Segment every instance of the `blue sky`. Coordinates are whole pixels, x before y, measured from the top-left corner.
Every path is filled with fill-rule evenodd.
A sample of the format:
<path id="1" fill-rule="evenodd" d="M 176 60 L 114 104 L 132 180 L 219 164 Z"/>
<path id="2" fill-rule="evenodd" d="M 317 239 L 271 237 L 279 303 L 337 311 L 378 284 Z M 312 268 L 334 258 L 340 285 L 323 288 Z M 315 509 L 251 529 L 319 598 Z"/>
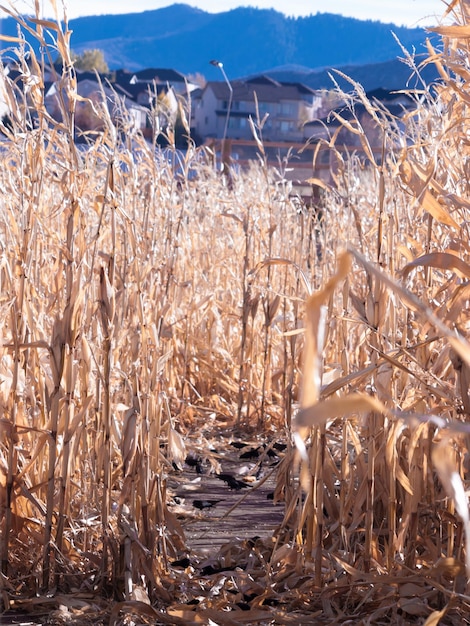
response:
<path id="1" fill-rule="evenodd" d="M 232 9 L 238 6 L 255 6 L 261 8 L 273 8 L 287 15 L 301 16 L 319 12 L 330 12 L 363 19 L 370 19 L 410 26 L 423 26 L 436 24 L 446 9 L 444 0 L 327 0 L 262 0 L 177 0 L 213 13 Z M 137 12 L 170 6 L 175 0 L 107 0 L 64 0 L 69 19 L 85 15 Z M 21 11 L 34 12 L 34 0 L 11 0 L 11 4 Z M 44 15 L 53 15 L 50 0 L 37 0 Z M 62 0 L 57 0 L 57 6 L 61 12 Z"/>

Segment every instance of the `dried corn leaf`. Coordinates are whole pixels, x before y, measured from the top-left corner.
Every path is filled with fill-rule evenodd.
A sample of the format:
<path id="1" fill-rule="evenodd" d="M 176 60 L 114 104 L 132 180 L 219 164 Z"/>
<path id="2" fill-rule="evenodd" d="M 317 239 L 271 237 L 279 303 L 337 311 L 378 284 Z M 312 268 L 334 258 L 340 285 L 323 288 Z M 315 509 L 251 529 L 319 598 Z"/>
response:
<path id="1" fill-rule="evenodd" d="M 3 41 L 14 43 L 22 44 L 24 43 L 23 39 L 17 37 L 5 35 L 0 35 L 0 40 Z"/>
<path id="2" fill-rule="evenodd" d="M 428 604 L 421 600 L 417 598 L 404 598 L 399 599 L 397 604 L 400 609 L 405 613 L 414 617 L 423 616 L 427 616 L 429 612 Z"/>
<path id="3" fill-rule="evenodd" d="M 248 274 L 248 280 L 252 281 L 259 271 L 264 268 L 270 266 L 274 266 L 278 265 L 285 266 L 290 266 L 294 267 L 299 274 L 302 279 L 306 289 L 309 294 L 311 293 L 311 287 L 310 282 L 306 275 L 300 266 L 291 260 L 286 258 L 270 258 L 259 262 Z"/>
<path id="4" fill-rule="evenodd" d="M 453 500 L 456 510 L 463 522 L 465 537 L 465 554 L 467 575 L 467 579 L 470 579 L 470 518 L 468 498 L 459 471 L 458 462 L 451 441 L 445 439 L 435 446 L 432 451 L 432 460 L 438 474 L 439 478 L 447 493 Z"/>
<path id="5" fill-rule="evenodd" d="M 414 493 L 410 480 L 401 467 L 398 463 L 395 467 L 396 477 L 398 481 L 409 495 L 413 497 Z"/>
<path id="6" fill-rule="evenodd" d="M 301 402 L 302 410 L 316 403 L 319 397 L 321 382 L 321 362 L 324 338 L 326 318 L 326 310 L 325 306 L 337 286 L 348 274 L 351 264 L 350 256 L 345 252 L 339 260 L 337 273 L 330 279 L 323 289 L 309 297 L 306 304 L 306 342 L 304 350 L 303 380 Z"/>
<path id="7" fill-rule="evenodd" d="M 448 609 L 448 605 L 445 608 L 440 611 L 433 611 L 428 617 L 424 623 L 423 626 L 437 626 L 439 625 L 442 618 L 446 615 Z"/>
<path id="8" fill-rule="evenodd" d="M 427 29 L 431 32 L 434 32 L 442 36 L 447 37 L 461 39 L 466 39 L 470 38 L 470 26 L 466 25 L 444 25 L 436 27 L 430 27 Z"/>
<path id="9" fill-rule="evenodd" d="M 57 32 L 60 30 L 58 24 L 52 20 L 40 19 L 30 17 L 29 20 L 30 21 L 35 24 L 44 28 L 52 30 Z"/>
<path id="10" fill-rule="evenodd" d="M 305 182 L 312 185 L 317 186 L 327 191 L 331 188 L 322 180 L 319 178 L 313 177 L 305 180 Z"/>
<path id="11" fill-rule="evenodd" d="M 370 274 L 375 276 L 399 295 L 403 302 L 413 310 L 418 312 L 440 332 L 447 339 L 454 349 L 465 362 L 470 364 L 470 345 L 463 337 L 447 327 L 434 313 L 433 311 L 411 292 L 389 277 L 367 260 L 358 252 L 350 248 L 351 253 L 367 270 Z"/>
<path id="12" fill-rule="evenodd" d="M 357 135 L 361 136 L 363 133 L 362 129 L 355 127 L 348 121 L 335 111 L 332 111 L 333 116 L 350 132 L 356 135 Z"/>
<path id="13" fill-rule="evenodd" d="M 358 393 L 353 393 L 342 397 L 329 398 L 314 405 L 303 408 L 299 411 L 296 417 L 296 422 L 299 427 L 316 426 L 326 423 L 327 421 L 350 415 L 373 411 L 379 413 L 390 414 L 390 410 L 376 398 L 366 394 Z"/>
<path id="14" fill-rule="evenodd" d="M 174 462 L 178 465 L 182 465 L 186 456 L 186 447 L 184 441 L 182 437 L 173 427 L 169 426 L 168 439 L 168 451 L 169 459 Z"/>
<path id="15" fill-rule="evenodd" d="M 432 173 L 423 172 L 418 166 L 404 159 L 400 165 L 400 175 L 404 183 L 409 187 L 411 191 L 418 200 L 423 209 L 431 215 L 439 222 L 458 229 L 459 226 L 446 209 L 431 192 L 428 187 L 434 184 Z"/>
<path id="16" fill-rule="evenodd" d="M 470 277 L 470 265 L 452 253 L 440 252 L 436 252 L 421 256 L 409 263 L 402 269 L 402 274 L 405 279 L 411 270 L 419 266 L 432 267 L 455 272 L 459 277 L 469 279 Z"/>
<path id="17" fill-rule="evenodd" d="M 147 604 L 147 603 L 133 600 L 135 601 L 125 601 L 116 603 L 113 608 L 109 620 L 109 625 L 112 626 L 122 623 L 119 615 L 122 613 L 129 616 L 139 616 L 142 618 L 149 618 L 160 621 L 165 624 L 179 625 L 186 626 L 187 622 L 181 619 L 177 616 L 171 616 L 157 610 Z"/>
<path id="18" fill-rule="evenodd" d="M 429 190 L 425 190 L 423 194 L 420 197 L 420 203 L 423 208 L 439 222 L 458 229 L 460 227 L 457 223 L 438 200 Z"/>

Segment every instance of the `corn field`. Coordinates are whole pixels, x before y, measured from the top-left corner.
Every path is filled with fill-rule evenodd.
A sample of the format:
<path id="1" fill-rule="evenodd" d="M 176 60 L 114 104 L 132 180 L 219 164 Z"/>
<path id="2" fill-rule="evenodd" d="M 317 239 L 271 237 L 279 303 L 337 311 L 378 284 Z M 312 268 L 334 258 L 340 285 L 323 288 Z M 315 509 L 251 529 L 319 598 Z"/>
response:
<path id="1" fill-rule="evenodd" d="M 102 103 L 93 104 L 104 130 L 78 137 L 75 121 L 78 99 L 68 31 L 61 20 L 26 19 L 16 13 L 20 27 L 34 33 L 42 53 L 35 54 L 20 36 L 9 41 L 8 55 L 17 61 L 22 81 L 5 80 L 4 94 L 11 113 L 2 126 L 0 181 L 0 502 L 1 612 L 5 619 L 24 614 L 48 624 L 460 624 L 469 623 L 470 523 L 467 490 L 470 473 L 469 215 L 470 10 L 467 1 L 445 3 L 447 23 L 435 29 L 443 38 L 440 50 L 429 47 L 426 62 L 436 64 L 442 80 L 415 91 L 416 105 L 400 122 L 367 98 L 361 86 L 352 82 L 347 106 L 364 105 L 380 132 L 384 152 L 378 161 L 358 118 L 347 124 L 360 141 L 361 153 L 346 155 L 333 135 L 328 145 L 335 163 L 328 183 L 317 178 L 313 162 L 311 183 L 322 190 L 317 206 L 300 204 L 283 171 L 267 165 L 260 126 L 253 122 L 260 158 L 246 171 L 231 170 L 230 180 L 218 170 L 213 152 L 190 144 L 181 159 L 156 158 L 156 148 L 135 131 L 124 109 L 112 112 Z M 269 477 L 274 483 L 273 501 L 282 513 L 267 537 L 233 538 L 204 557 L 187 546 L 188 513 L 175 503 L 174 480 L 192 454 L 205 461 L 204 472 L 220 479 L 230 442 L 248 440 L 266 452 L 283 443 Z M 57 81 L 60 119 L 52 118 L 44 106 L 44 70 L 52 50 L 65 62 Z M 249 486 L 237 503 L 255 497 L 264 480 L 259 461 L 231 487 Z M 210 517 L 209 546 L 217 534 L 220 517 Z M 273 503 L 258 499 L 269 520 Z M 420 71 L 409 54 L 410 73 Z"/>

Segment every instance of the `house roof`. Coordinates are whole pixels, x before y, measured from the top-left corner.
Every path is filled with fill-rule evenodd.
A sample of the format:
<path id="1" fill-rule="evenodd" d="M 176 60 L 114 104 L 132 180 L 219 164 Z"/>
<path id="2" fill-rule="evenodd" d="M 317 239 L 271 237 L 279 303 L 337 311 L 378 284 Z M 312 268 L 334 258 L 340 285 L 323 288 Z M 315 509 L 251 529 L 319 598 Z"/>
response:
<path id="1" fill-rule="evenodd" d="M 171 82 L 185 82 L 185 76 L 179 72 L 175 70 L 171 69 L 159 68 L 148 68 L 134 73 L 138 81 L 142 81 L 149 82 L 154 81 L 162 83 Z"/>
<path id="2" fill-rule="evenodd" d="M 114 83 L 126 87 L 130 84 L 131 80 L 134 75 L 135 74 L 126 69 L 117 69 L 114 73 Z"/>
<path id="3" fill-rule="evenodd" d="M 100 100 L 103 98 L 109 102 L 118 102 L 117 97 L 124 98 L 124 102 L 126 107 L 147 112 L 147 108 L 137 103 L 126 95 L 122 89 L 116 90 L 114 85 L 99 84 L 96 79 L 83 79 L 77 86 L 77 91 L 79 95 L 85 98 L 92 98 L 93 94 L 97 94 Z M 53 95 L 54 83 L 49 90 L 48 95 Z"/>
<path id="4" fill-rule="evenodd" d="M 274 79 L 266 75 L 262 74 L 263 75 L 258 75 L 245 80 L 246 83 L 251 84 L 257 84 L 262 85 L 260 84 L 279 86 L 282 84 L 280 83 Z"/>
<path id="5" fill-rule="evenodd" d="M 76 70 L 76 75 L 77 83 L 87 80 L 97 81 L 97 73 L 94 71 L 90 71 Z M 98 73 L 98 76 L 102 79 L 109 77 L 109 74 L 105 73 L 101 74 L 102 73 Z"/>
<path id="6" fill-rule="evenodd" d="M 298 100 L 307 95 L 315 95 L 315 90 L 299 83 L 271 83 L 263 79 L 258 82 L 251 80 L 249 81 L 233 81 L 231 84 L 233 91 L 233 100 L 238 101 L 246 100 L 250 101 L 254 99 L 254 92 L 259 101 L 268 102 L 279 102 L 285 100 Z M 230 91 L 226 82 L 218 81 L 207 82 L 206 89 L 211 88 L 218 99 L 224 100 L 228 100 L 230 95 Z"/>
<path id="7" fill-rule="evenodd" d="M 191 92 L 191 96 L 192 100 L 194 100 L 201 99 L 203 92 L 203 88 L 198 87 Z"/>
<path id="8" fill-rule="evenodd" d="M 122 94 L 131 99 L 136 99 L 146 88 L 142 89 L 142 85 L 124 84 L 115 82 L 111 85 L 116 91 L 118 93 Z"/>
<path id="9" fill-rule="evenodd" d="M 151 96 L 158 95 L 169 92 L 166 85 L 155 85 L 155 87 L 146 83 L 131 83 L 125 84 L 116 82 L 111 84 L 115 89 L 130 98 L 136 100 L 143 94 L 149 97 L 149 104 Z"/>
<path id="10" fill-rule="evenodd" d="M 284 82 L 280 84 L 283 86 L 288 86 L 297 88 L 300 94 L 305 95 L 316 95 L 316 90 L 302 83 L 296 82 Z"/>
<path id="11" fill-rule="evenodd" d="M 402 92 L 392 91 L 382 88 L 377 88 L 377 89 L 367 92 L 367 96 L 369 100 L 375 99 L 384 103 L 392 103 L 401 102 L 406 103 L 410 105 L 415 105 L 415 101 L 413 99 L 409 94 Z"/>

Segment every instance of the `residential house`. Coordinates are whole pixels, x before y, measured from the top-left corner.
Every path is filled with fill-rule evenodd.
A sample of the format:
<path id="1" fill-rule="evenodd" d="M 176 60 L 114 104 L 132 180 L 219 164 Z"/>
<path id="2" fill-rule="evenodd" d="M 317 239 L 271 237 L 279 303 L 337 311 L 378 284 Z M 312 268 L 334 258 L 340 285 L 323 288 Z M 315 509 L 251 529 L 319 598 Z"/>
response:
<path id="1" fill-rule="evenodd" d="M 178 105 L 177 97 L 177 93 L 171 85 L 143 82 L 131 83 L 125 86 L 119 84 L 119 87 L 123 89 L 128 93 L 132 94 L 133 99 L 144 106 L 151 107 L 166 99 L 167 106 L 172 112 L 176 113 Z"/>
<path id="2" fill-rule="evenodd" d="M 196 86 L 187 82 L 184 75 L 172 69 L 152 68 L 133 73 L 123 70 L 115 70 L 113 77 L 113 86 L 119 90 L 139 104 L 149 109 L 146 133 L 149 137 L 152 132 L 152 128 L 158 132 L 166 128 L 169 122 L 175 123 L 178 112 L 178 98 L 187 95 L 189 89 Z M 153 115 L 155 119 L 149 119 Z"/>
<path id="3" fill-rule="evenodd" d="M 304 139 L 314 143 L 321 139 L 328 140 L 335 135 L 335 143 L 337 147 L 346 146 L 352 149 L 361 147 L 362 145 L 359 134 L 348 129 L 347 125 L 358 128 L 358 123 L 366 135 L 369 143 L 374 148 L 381 148 L 383 140 L 382 121 L 393 119 L 398 128 L 403 125 L 402 118 L 411 110 L 416 108 L 416 100 L 406 93 L 389 91 L 381 88 L 366 93 L 366 100 L 370 103 L 367 107 L 359 98 L 347 105 L 343 102 L 338 106 L 334 107 L 330 112 L 321 119 L 312 120 L 304 125 Z M 348 124 L 343 124 L 341 120 L 345 120 Z"/>
<path id="4" fill-rule="evenodd" d="M 129 118 L 135 129 L 145 129 L 148 125 L 148 117 L 149 109 L 134 101 L 131 94 L 126 94 L 121 88 L 114 88 L 111 84 L 106 82 L 100 83 L 98 77 L 92 72 L 77 73 L 77 92 L 81 99 L 76 104 L 76 125 L 82 130 L 98 130 L 104 126 L 100 112 L 104 104 L 107 108 L 111 118 L 116 125 L 129 124 Z M 57 90 L 58 84 L 53 82 L 45 95 L 45 104 L 48 112 L 58 120 L 60 113 L 60 109 Z"/>
<path id="5" fill-rule="evenodd" d="M 331 172 L 335 170 L 338 164 L 335 152 L 327 148 L 330 142 L 334 137 L 334 147 L 341 153 L 356 153 L 365 163 L 372 156 L 366 152 L 370 149 L 375 162 L 380 164 L 382 158 L 384 135 L 384 128 L 390 129 L 391 120 L 398 130 L 404 126 L 403 117 L 416 108 L 416 100 L 407 94 L 399 92 L 393 92 L 383 89 L 377 89 L 366 94 L 368 105 L 359 99 L 335 107 L 326 115 L 320 119 L 313 120 L 304 125 L 304 139 L 313 148 L 319 148 L 316 152 L 315 168 L 318 176 L 329 179 Z M 367 142 L 360 141 L 362 132 L 366 136 Z M 353 132 L 355 128 L 360 132 Z"/>
<path id="6" fill-rule="evenodd" d="M 247 80 L 238 80 L 230 83 L 232 94 L 228 82 L 208 82 L 200 92 L 195 92 L 193 100 L 193 117 L 192 122 L 198 135 L 206 138 L 253 139 L 249 118 L 255 121 L 259 118 L 264 121 L 262 133 L 264 141 L 297 142 L 304 140 L 303 125 L 316 117 L 316 113 L 321 103 L 316 91 L 300 83 L 280 83 L 266 76 L 261 75 Z"/>
<path id="7" fill-rule="evenodd" d="M 112 119 L 120 128 L 129 124 L 129 118 L 134 128 L 142 131 L 148 138 L 165 131 L 169 123 L 175 125 L 177 117 L 179 93 L 187 94 L 189 89 L 197 87 L 186 80 L 183 74 L 171 69 L 156 68 L 134 73 L 123 69 L 111 71 L 105 74 L 98 74 L 94 71 L 76 71 L 77 92 L 80 97 L 75 104 L 75 118 L 77 127 L 83 130 L 98 130 L 104 127 L 103 121 L 100 117 L 100 110 L 105 103 Z M 58 91 L 62 74 L 62 69 L 59 64 L 54 67 L 47 67 L 44 76 L 44 103 L 51 116 L 58 120 L 61 119 L 61 105 Z M 29 92 L 31 79 L 40 80 L 33 76 L 28 83 L 28 75 L 14 67 L 3 66 L 4 73 L 0 77 L 0 117 L 10 110 L 6 102 L 8 94 L 5 76 L 21 91 Z M 61 97 L 66 99 L 68 94 L 62 93 Z"/>
<path id="8" fill-rule="evenodd" d="M 141 108 L 145 109 L 147 113 L 145 126 L 139 126 L 144 130 L 144 134 L 150 137 L 154 129 L 158 132 L 166 128 L 170 121 L 173 125 L 177 117 L 178 107 L 178 103 L 177 96 L 171 86 L 143 83 L 130 83 L 124 86 L 116 82 L 111 84 L 116 91 L 135 103 Z"/>

